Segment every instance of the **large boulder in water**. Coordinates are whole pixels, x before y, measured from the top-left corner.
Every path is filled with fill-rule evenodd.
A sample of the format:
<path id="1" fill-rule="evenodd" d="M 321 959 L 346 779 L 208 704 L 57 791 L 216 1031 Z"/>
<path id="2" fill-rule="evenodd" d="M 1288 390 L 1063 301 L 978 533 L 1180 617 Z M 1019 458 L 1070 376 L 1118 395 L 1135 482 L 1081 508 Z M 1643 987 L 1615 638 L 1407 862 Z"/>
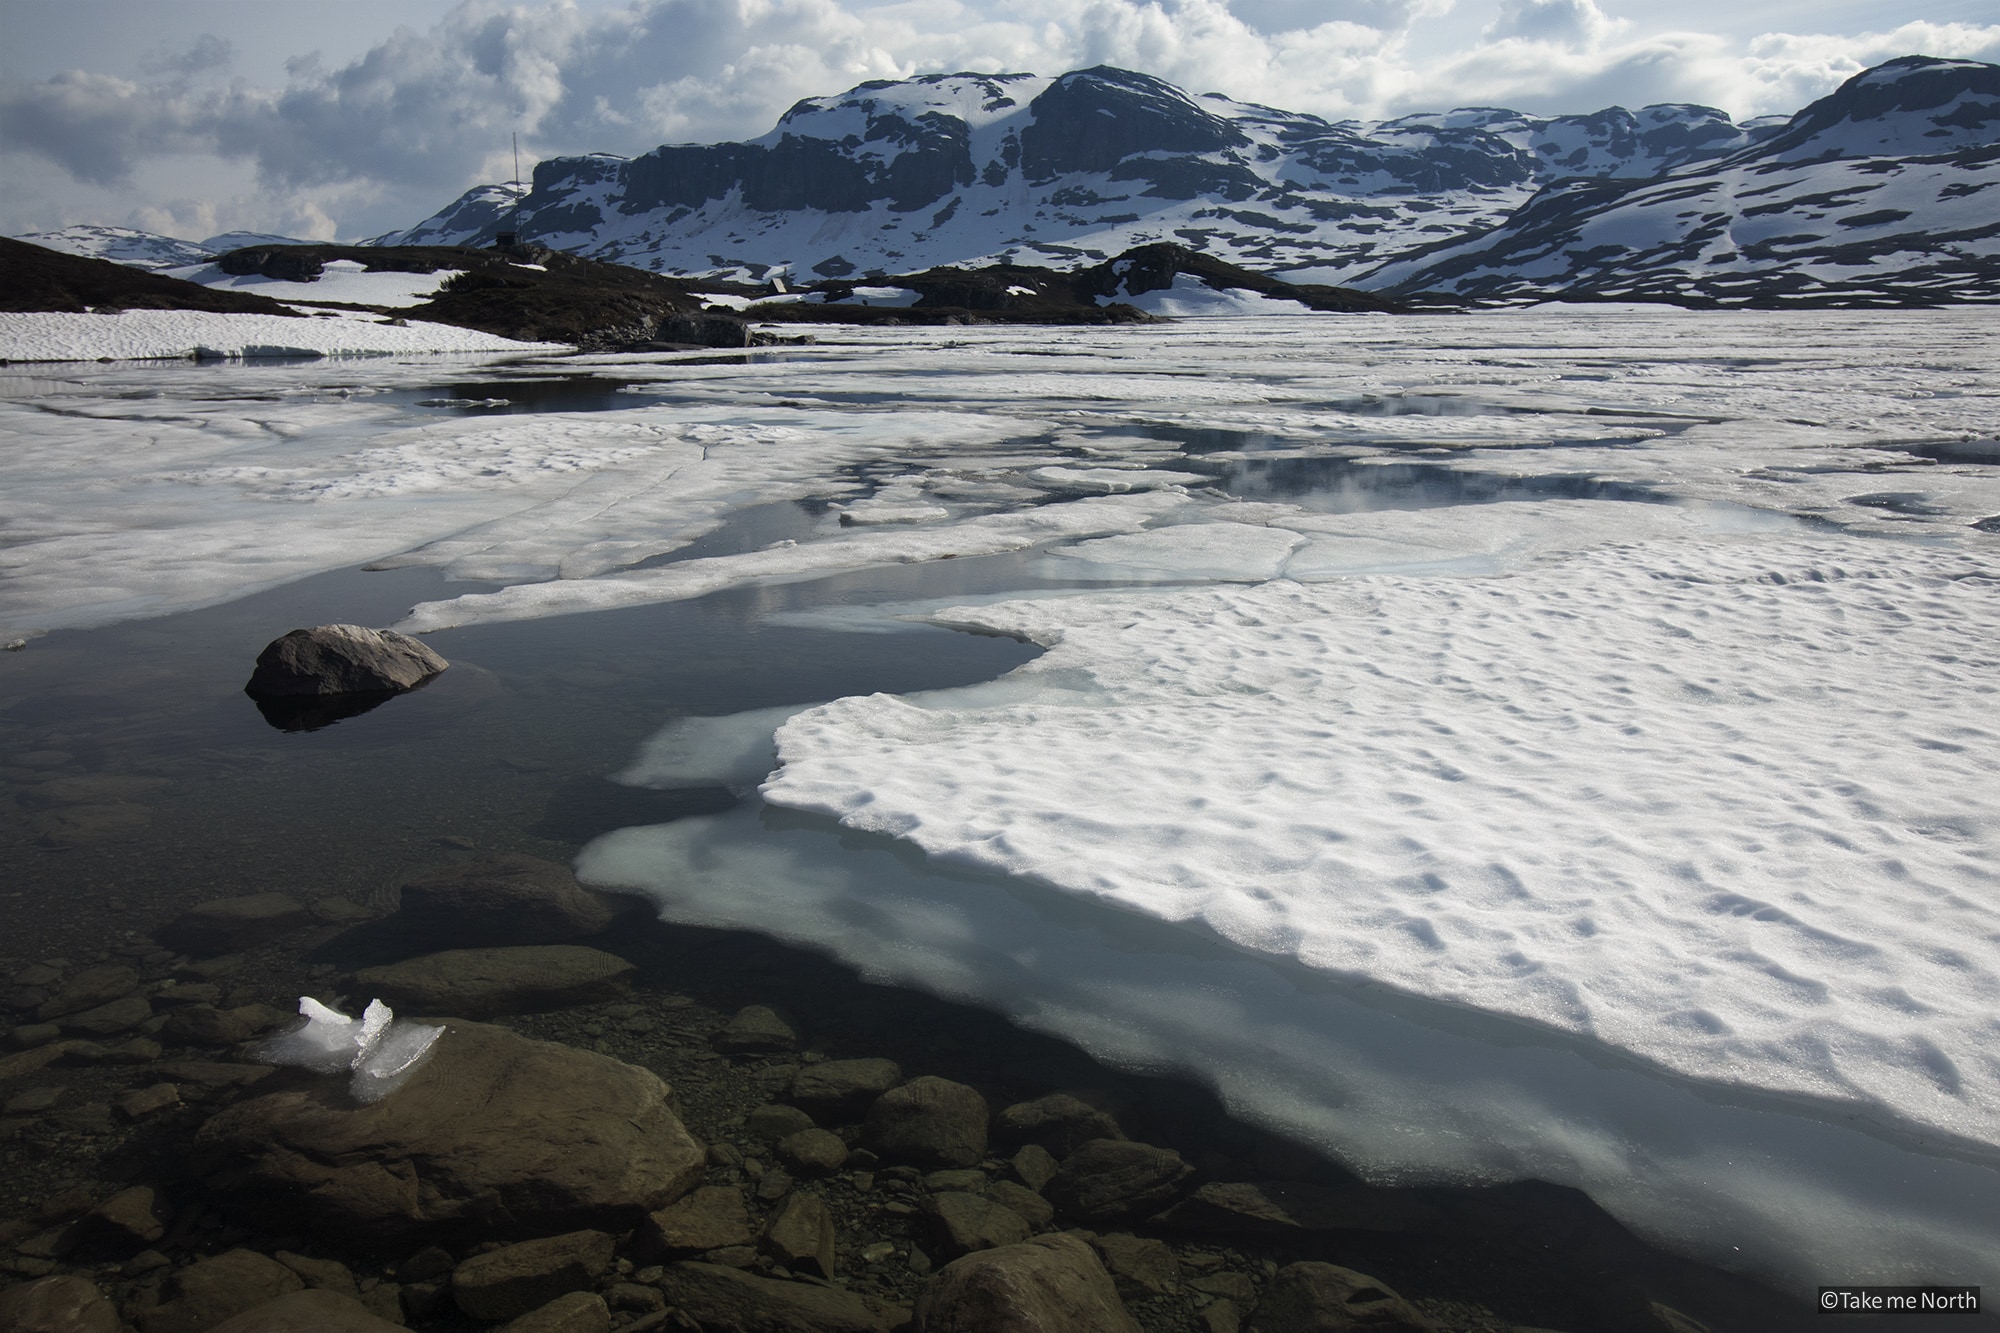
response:
<path id="1" fill-rule="evenodd" d="M 369 1250 L 403 1250 L 452 1238 L 543 1235 L 589 1228 L 617 1233 L 631 1229 L 700 1183 L 706 1153 L 669 1108 L 669 1087 L 652 1073 L 600 1055 L 530 1039 L 487 1025 L 453 1021 L 430 1060 L 397 1091 L 372 1104 L 355 1104 L 343 1078 L 285 1075 L 292 1087 L 231 1106 L 208 1121 L 196 1140 L 210 1189 L 226 1209 L 269 1226 L 333 1238 Z"/>
<path id="2" fill-rule="evenodd" d="M 387 695 L 414 689 L 447 668 L 448 662 L 420 641 L 397 632 L 340 623 L 293 630 L 265 647 L 244 692 L 258 699 L 304 699 L 343 695 Z"/>

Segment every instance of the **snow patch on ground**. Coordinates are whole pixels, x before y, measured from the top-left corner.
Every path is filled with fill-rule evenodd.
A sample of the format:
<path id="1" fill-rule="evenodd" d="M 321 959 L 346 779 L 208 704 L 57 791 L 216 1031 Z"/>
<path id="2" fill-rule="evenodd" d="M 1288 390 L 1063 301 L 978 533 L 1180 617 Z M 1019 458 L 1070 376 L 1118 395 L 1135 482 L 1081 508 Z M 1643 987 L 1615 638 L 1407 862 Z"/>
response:
<path id="1" fill-rule="evenodd" d="M 388 307 L 407 307 L 422 304 L 435 296 L 440 286 L 459 271 L 441 270 L 432 273 L 370 272 L 359 261 L 337 260 L 325 263 L 321 277 L 307 282 L 277 280 L 260 274 L 230 275 L 213 263 L 168 270 L 169 276 L 217 288 L 249 292 L 288 302 L 335 302 Z"/>

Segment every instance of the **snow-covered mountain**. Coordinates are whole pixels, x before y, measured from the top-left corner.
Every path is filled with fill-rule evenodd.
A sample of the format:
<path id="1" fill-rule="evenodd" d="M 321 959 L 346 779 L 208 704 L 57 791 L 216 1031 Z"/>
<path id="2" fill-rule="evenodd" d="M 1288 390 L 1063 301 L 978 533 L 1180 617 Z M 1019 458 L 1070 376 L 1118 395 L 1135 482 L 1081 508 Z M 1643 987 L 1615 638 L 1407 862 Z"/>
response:
<path id="1" fill-rule="evenodd" d="M 957 74 L 864 84 L 846 93 L 799 102 L 768 135 L 745 143 L 664 146 L 632 160 L 599 154 L 542 161 L 517 214 L 521 239 L 663 272 L 762 279 L 779 270 L 801 278 L 908 272 L 936 265 L 1011 261 L 1065 267 L 1094 263 L 1138 245 L 1169 240 L 1298 282 L 1345 283 L 1410 249 L 1498 226 L 1541 187 L 1558 178 L 1639 179 L 1736 152 L 1783 129 L 1783 122 L 1739 125 L 1711 107 L 1665 105 L 1545 119 L 1483 107 L 1371 124 L 1335 122 L 1210 95 L 1196 97 L 1149 75 L 1102 66 L 1059 76 Z M 489 242 L 509 213 L 496 187 L 484 186 L 386 244 Z"/>
<path id="2" fill-rule="evenodd" d="M 16 238 L 57 252 L 108 260 L 152 272 L 203 264 L 224 252 L 253 245 L 297 245 L 309 243 L 280 235 L 242 231 L 223 233 L 198 242 L 178 239 L 131 228 L 78 224 L 50 232 L 27 234 Z"/>
<path id="3" fill-rule="evenodd" d="M 421 245 L 490 244 L 498 233 L 511 230 L 512 212 L 527 192 L 525 186 L 509 183 L 478 186 L 468 191 L 439 213 L 412 228 L 385 233 L 365 243 L 378 246 Z"/>
<path id="4" fill-rule="evenodd" d="M 207 262 L 216 253 L 205 245 L 129 228 L 79 224 L 48 232 L 26 234 L 16 238 L 58 252 L 92 258 L 99 258 L 149 271 L 158 271 Z"/>
<path id="5" fill-rule="evenodd" d="M 1847 303 L 2000 299 L 2000 65 L 1906 57 L 1866 71 L 1795 116 L 1782 132 L 1729 157 L 1675 168 L 1652 180 L 1581 180 L 1552 184 L 1526 203 L 1504 226 L 1388 263 L 1361 284 L 1402 294 L 1521 300 L 1555 295 L 1602 299 L 1675 299 L 1729 303 L 1835 299 Z"/>

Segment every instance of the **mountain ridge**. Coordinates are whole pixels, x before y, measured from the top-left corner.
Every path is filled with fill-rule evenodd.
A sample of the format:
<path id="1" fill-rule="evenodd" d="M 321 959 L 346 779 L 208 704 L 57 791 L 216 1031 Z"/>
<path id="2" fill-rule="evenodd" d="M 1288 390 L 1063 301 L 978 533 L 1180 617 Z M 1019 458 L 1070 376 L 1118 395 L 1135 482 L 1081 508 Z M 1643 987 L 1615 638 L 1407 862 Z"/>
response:
<path id="1" fill-rule="evenodd" d="M 1101 66 L 1056 76 L 959 73 L 863 83 L 843 93 L 801 99 L 762 137 L 728 144 L 668 144 L 631 158 L 593 152 L 537 162 L 531 185 L 479 185 L 415 226 L 374 238 L 375 245 L 488 245 L 499 236 L 674 276 L 753 283 L 869 280 L 948 267 L 1090 268 L 1142 247 L 1169 243 L 1297 285 L 1357 287 L 1421 306 L 1571 300 L 1661 300 L 1689 304 L 1889 304 L 2000 300 L 2000 224 L 1991 217 L 2000 182 L 2000 65 L 1911 55 L 1871 67 L 1793 115 L 1735 121 L 1714 107 L 1674 103 L 1543 118 L 1491 106 L 1348 123 L 1184 90 L 1151 75 Z M 98 236 L 26 238 L 116 258 L 110 228 Z"/>

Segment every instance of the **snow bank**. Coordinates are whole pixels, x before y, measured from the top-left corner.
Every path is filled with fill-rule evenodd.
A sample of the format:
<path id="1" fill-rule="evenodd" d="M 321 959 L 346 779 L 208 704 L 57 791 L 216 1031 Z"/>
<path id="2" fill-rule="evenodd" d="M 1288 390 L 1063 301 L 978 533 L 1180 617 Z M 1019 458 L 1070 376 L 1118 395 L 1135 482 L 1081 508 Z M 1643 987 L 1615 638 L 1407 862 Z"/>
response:
<path id="1" fill-rule="evenodd" d="M 113 314 L 49 312 L 21 313 L 0 312 L 0 361 L 27 362 L 304 356 L 380 356 L 419 353 L 533 352 L 567 350 L 558 344 L 520 342 L 457 327 L 419 322 L 401 326 L 367 320 L 201 312 L 136 310 Z"/>
<path id="2" fill-rule="evenodd" d="M 230 275 L 212 263 L 168 270 L 166 275 L 216 288 L 250 292 L 283 301 L 347 303 L 387 307 L 411 307 L 430 300 L 445 281 L 457 274 L 458 270 L 442 270 L 430 273 L 371 272 L 360 262 L 348 260 L 327 261 L 319 278 L 306 282 L 277 280 L 260 274 Z"/>

